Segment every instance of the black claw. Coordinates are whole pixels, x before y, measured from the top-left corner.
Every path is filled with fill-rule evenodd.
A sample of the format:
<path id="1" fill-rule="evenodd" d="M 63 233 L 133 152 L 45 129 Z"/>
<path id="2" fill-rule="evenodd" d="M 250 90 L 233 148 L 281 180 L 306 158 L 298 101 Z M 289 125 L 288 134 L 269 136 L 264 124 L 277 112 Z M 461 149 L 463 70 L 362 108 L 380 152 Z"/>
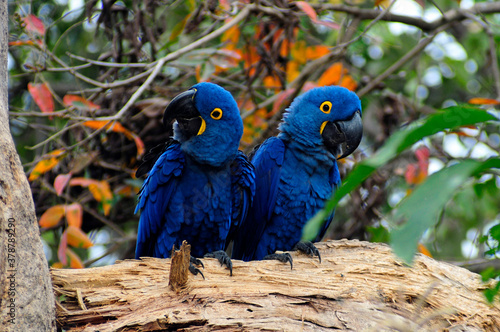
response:
<path id="1" fill-rule="evenodd" d="M 226 265 L 230 271 L 230 276 L 232 276 L 233 267 L 232 262 L 230 258 L 225 251 L 221 250 L 210 253 L 206 254 L 205 253 L 204 257 L 211 258 L 217 258 L 221 265 Z"/>
<path id="2" fill-rule="evenodd" d="M 281 262 L 285 263 L 289 262 L 292 270 L 293 268 L 293 260 L 292 256 L 288 253 L 283 253 L 277 254 L 279 253 L 275 253 L 273 254 L 267 255 L 262 259 L 267 260 L 277 260 Z"/>
<path id="3" fill-rule="evenodd" d="M 195 275 L 201 274 L 201 275 L 205 281 L 205 279 L 204 275 L 200 270 L 190 263 L 189 267 L 189 271 L 194 275 L 197 276 Z"/>
<path id="4" fill-rule="evenodd" d="M 321 262 L 321 256 L 319 250 L 315 247 L 313 243 L 309 241 L 305 241 L 307 242 L 299 242 L 294 246 L 293 250 L 297 250 L 302 252 L 312 257 L 317 256 L 319 260 L 320 264 Z"/>
<path id="5" fill-rule="evenodd" d="M 204 265 L 202 261 L 199 259 L 192 256 L 190 258 L 190 263 L 197 266 L 201 266 L 204 270 Z"/>

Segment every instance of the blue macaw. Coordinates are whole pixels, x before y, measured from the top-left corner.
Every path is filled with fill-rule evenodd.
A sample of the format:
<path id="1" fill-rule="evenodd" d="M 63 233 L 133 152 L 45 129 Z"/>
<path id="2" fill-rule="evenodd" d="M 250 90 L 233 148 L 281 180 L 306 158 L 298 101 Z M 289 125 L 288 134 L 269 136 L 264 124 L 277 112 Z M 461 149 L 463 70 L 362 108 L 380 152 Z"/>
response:
<path id="1" fill-rule="evenodd" d="M 318 211 L 324 207 L 325 202 L 341 182 L 336 158 L 344 158 L 353 152 L 358 146 L 362 137 L 361 104 L 356 94 L 343 87 L 335 86 L 326 86 L 312 89 L 295 99 L 285 113 L 278 136 L 267 139 L 255 152 L 251 161 L 255 167 L 256 189 L 254 201 L 246 219 L 242 224 L 234 243 L 232 258 L 246 260 L 276 259 L 293 264 L 290 254 L 275 254 L 276 250 L 286 251 L 300 250 L 321 259 L 319 252 L 311 242 L 300 242 L 304 225 Z M 315 241 L 321 240 L 333 217 L 333 212 L 317 235 Z"/>
<path id="2" fill-rule="evenodd" d="M 254 195 L 254 170 L 246 157 L 238 148 L 243 131 L 243 125 L 236 102 L 228 91 L 213 83 L 199 83 L 172 99 L 165 111 L 163 121 L 166 130 L 170 131 L 172 127 L 171 123 L 175 119 L 173 126 L 174 138 L 162 147 L 154 149 L 152 154 L 160 154 L 146 158 L 146 166 L 138 169 L 138 174 L 147 173 L 149 165 L 154 164 L 140 191 L 136 213 L 141 210 L 136 247 L 136 258 L 147 256 L 163 258 L 170 257 L 173 246 L 179 248 L 184 239 L 191 245 L 191 255 L 200 258 L 207 254 L 217 258 L 232 271 L 231 261 L 224 251 L 230 239 L 246 215 Z M 190 270 L 195 274 L 200 271 L 191 265 Z M 198 259 L 192 258 L 191 263 L 202 264 Z"/>

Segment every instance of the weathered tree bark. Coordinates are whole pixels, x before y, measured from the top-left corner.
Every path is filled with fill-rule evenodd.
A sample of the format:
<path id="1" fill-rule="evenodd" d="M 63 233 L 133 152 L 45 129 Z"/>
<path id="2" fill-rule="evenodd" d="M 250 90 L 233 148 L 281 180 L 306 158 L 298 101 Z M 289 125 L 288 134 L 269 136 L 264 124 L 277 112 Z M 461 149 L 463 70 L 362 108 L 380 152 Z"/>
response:
<path id="1" fill-rule="evenodd" d="M 480 276 L 465 269 L 418 255 L 413 267 L 406 266 L 394 256 L 387 245 L 343 240 L 316 244 L 322 255 L 322 261 L 293 252 L 294 267 L 275 261 L 233 262 L 233 276 L 214 259 L 204 259 L 205 280 L 200 276 L 189 275 L 187 284 L 183 290 L 173 290 L 169 285 L 170 259 L 145 258 L 141 260 L 126 260 L 111 266 L 78 270 L 51 270 L 55 291 L 60 296 L 57 311 L 60 326 L 71 331 L 152 331 L 181 329 L 190 331 L 228 330 L 324 331 L 333 329 L 353 331 L 437 331 L 500 331 L 500 304 L 488 305 L 481 291 L 487 286 L 481 283 Z"/>
<path id="2" fill-rule="evenodd" d="M 48 331 L 55 330 L 55 304 L 48 267 L 40 239 L 35 210 L 29 185 L 18 156 L 9 130 L 8 111 L 7 61 L 8 39 L 8 20 L 7 1 L 0 1 L 0 149 L 1 153 L 0 158 L 0 331 Z"/>

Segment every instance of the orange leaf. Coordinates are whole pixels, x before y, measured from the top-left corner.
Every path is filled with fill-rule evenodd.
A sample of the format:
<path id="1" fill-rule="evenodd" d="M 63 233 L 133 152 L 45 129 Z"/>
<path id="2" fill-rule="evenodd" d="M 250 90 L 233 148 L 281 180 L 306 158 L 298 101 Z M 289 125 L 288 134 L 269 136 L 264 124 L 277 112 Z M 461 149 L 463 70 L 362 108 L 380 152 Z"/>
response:
<path id="1" fill-rule="evenodd" d="M 61 174 L 57 175 L 54 181 L 54 189 L 55 189 L 58 196 L 60 196 L 62 192 L 67 185 L 72 175 L 71 171 L 70 173 L 66 174 Z"/>
<path id="2" fill-rule="evenodd" d="M 20 46 L 27 45 L 31 46 L 34 45 L 34 42 L 30 40 L 19 40 L 17 41 L 13 41 L 8 43 L 8 46 Z"/>
<path id="3" fill-rule="evenodd" d="M 221 41 L 223 42 L 227 42 L 232 44 L 235 45 L 238 43 L 240 36 L 240 31 L 238 26 L 236 25 L 226 31 L 221 37 Z"/>
<path id="4" fill-rule="evenodd" d="M 44 156 L 42 160 L 37 163 L 33 169 L 29 177 L 29 181 L 35 180 L 41 175 L 47 172 L 55 167 L 59 162 L 63 156 L 64 150 L 59 149 L 51 152 Z"/>
<path id="5" fill-rule="evenodd" d="M 57 254 L 58 256 L 59 261 L 63 264 L 63 266 L 67 264 L 67 258 L 66 254 L 68 241 L 67 240 L 67 230 L 65 230 L 62 235 L 60 241 Z"/>
<path id="6" fill-rule="evenodd" d="M 432 258 L 433 257 L 429 250 L 422 244 L 420 242 L 418 245 L 418 251 L 423 254 L 427 256 Z"/>
<path id="7" fill-rule="evenodd" d="M 65 208 L 65 212 L 67 221 L 69 226 L 75 226 L 73 227 L 81 228 L 82 223 L 83 211 L 82 206 L 78 203 L 72 203 L 74 204 L 66 205 Z"/>
<path id="8" fill-rule="evenodd" d="M 56 205 L 51 207 L 44 212 L 40 218 L 39 223 L 40 227 L 48 228 L 56 226 L 60 221 L 64 215 L 65 214 L 65 210 L 64 205 Z"/>
<path id="9" fill-rule="evenodd" d="M 275 76 L 265 76 L 263 80 L 263 85 L 267 88 L 272 88 L 276 89 L 281 87 L 281 84 L 279 79 Z"/>
<path id="10" fill-rule="evenodd" d="M 52 113 L 54 110 L 54 103 L 52 95 L 48 87 L 45 83 L 37 84 L 28 83 L 28 90 L 33 99 L 43 113 Z"/>
<path id="11" fill-rule="evenodd" d="M 133 133 L 132 132 L 132 137 L 136 145 L 137 151 L 137 159 L 141 159 L 142 156 L 145 152 L 145 146 L 141 138 L 137 135 Z"/>
<path id="12" fill-rule="evenodd" d="M 100 109 L 100 106 L 80 96 L 74 95 L 65 95 L 63 98 L 63 104 L 68 107 L 72 106 L 78 109 L 87 109 L 92 111 Z"/>
<path id="13" fill-rule="evenodd" d="M 63 264 L 60 262 L 57 262 L 53 263 L 51 267 L 54 268 L 62 269 L 63 268 Z"/>
<path id="14" fill-rule="evenodd" d="M 69 258 L 70 262 L 70 268 L 78 269 L 83 268 L 84 268 L 84 264 L 83 263 L 79 257 L 74 251 L 69 248 L 67 248 L 66 253 Z"/>
<path id="15" fill-rule="evenodd" d="M 484 98 L 473 98 L 468 101 L 469 104 L 486 105 L 496 105 L 500 104 L 500 101 L 494 99 Z"/>
<path id="16" fill-rule="evenodd" d="M 98 181 L 98 183 L 92 184 L 88 187 L 93 196 L 97 201 L 101 202 L 103 207 L 104 213 L 105 215 L 109 215 L 113 195 L 110 189 L 109 184 L 105 181 Z"/>
<path id="17" fill-rule="evenodd" d="M 95 129 L 105 128 L 114 132 L 121 133 L 125 135 L 128 139 L 132 140 L 136 143 L 137 151 L 137 158 L 139 159 L 145 151 L 144 143 L 142 141 L 139 136 L 122 126 L 119 122 L 101 121 L 94 120 L 90 121 L 83 122 L 83 126 L 84 125 L 90 128 Z"/>
<path id="18" fill-rule="evenodd" d="M 323 56 L 329 53 L 330 51 L 331 50 L 327 47 L 322 45 L 319 45 L 315 46 L 310 46 L 306 48 L 306 59 L 311 60 L 313 60 Z"/>
<path id="19" fill-rule="evenodd" d="M 322 86 L 333 85 L 338 84 L 343 73 L 343 67 L 341 63 L 340 62 L 336 62 L 325 71 L 318 80 L 318 86 Z"/>
<path id="20" fill-rule="evenodd" d="M 31 14 L 23 18 L 23 21 L 25 25 L 26 30 L 33 33 L 43 36 L 45 33 L 45 27 L 43 23 L 39 18 L 34 15 Z"/>
<path id="21" fill-rule="evenodd" d="M 317 14 L 313 7 L 307 2 L 305 1 L 297 1 L 295 4 L 308 16 L 309 16 L 312 21 L 315 22 L 317 21 Z"/>
<path id="22" fill-rule="evenodd" d="M 381 7 L 386 8 L 390 5 L 390 1 L 388 0 L 375 0 L 374 6 L 377 7 Z"/>
<path id="23" fill-rule="evenodd" d="M 109 214 L 113 197 L 109 184 L 105 181 L 100 181 L 92 179 L 82 178 L 74 178 L 69 181 L 70 186 L 79 185 L 84 187 L 88 187 L 93 196 L 97 201 L 102 203 L 104 214 L 107 215 Z"/>
<path id="24" fill-rule="evenodd" d="M 352 91 L 356 90 L 358 85 L 356 81 L 349 75 L 344 75 L 346 76 L 343 76 L 339 85 L 348 89 Z"/>
<path id="25" fill-rule="evenodd" d="M 293 59 L 294 60 L 298 62 L 298 63 L 305 64 L 307 60 L 307 50 L 305 41 L 299 41 L 294 44 L 294 46 L 291 50 L 291 55 Z"/>
<path id="26" fill-rule="evenodd" d="M 67 243 L 73 247 L 80 248 L 88 248 L 94 245 L 93 244 L 92 242 L 84 232 L 79 228 L 69 225 L 65 231 L 67 234 Z"/>
<path id="27" fill-rule="evenodd" d="M 86 266 L 84 266 L 82 261 L 74 251 L 69 248 L 67 249 L 66 250 L 66 254 L 68 255 L 69 259 L 69 267 L 73 269 L 82 269 Z"/>
<path id="28" fill-rule="evenodd" d="M 287 81 L 290 82 L 294 81 L 299 75 L 300 74 L 299 69 L 299 63 L 295 61 L 289 61 L 287 65 L 287 72 L 286 70 L 287 77 Z"/>

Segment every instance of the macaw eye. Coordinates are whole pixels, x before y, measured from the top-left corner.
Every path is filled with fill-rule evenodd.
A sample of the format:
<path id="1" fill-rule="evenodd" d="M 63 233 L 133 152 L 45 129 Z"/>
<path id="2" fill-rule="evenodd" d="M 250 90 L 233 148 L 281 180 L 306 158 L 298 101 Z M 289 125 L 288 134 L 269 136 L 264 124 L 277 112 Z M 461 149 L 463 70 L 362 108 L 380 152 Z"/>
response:
<path id="1" fill-rule="evenodd" d="M 221 119 L 223 113 L 221 109 L 219 108 L 215 108 L 211 113 L 210 115 L 212 119 L 217 120 Z"/>
<path id="2" fill-rule="evenodd" d="M 329 101 L 325 101 L 320 105 L 320 109 L 322 112 L 327 114 L 330 113 L 332 107 L 332 103 Z"/>

